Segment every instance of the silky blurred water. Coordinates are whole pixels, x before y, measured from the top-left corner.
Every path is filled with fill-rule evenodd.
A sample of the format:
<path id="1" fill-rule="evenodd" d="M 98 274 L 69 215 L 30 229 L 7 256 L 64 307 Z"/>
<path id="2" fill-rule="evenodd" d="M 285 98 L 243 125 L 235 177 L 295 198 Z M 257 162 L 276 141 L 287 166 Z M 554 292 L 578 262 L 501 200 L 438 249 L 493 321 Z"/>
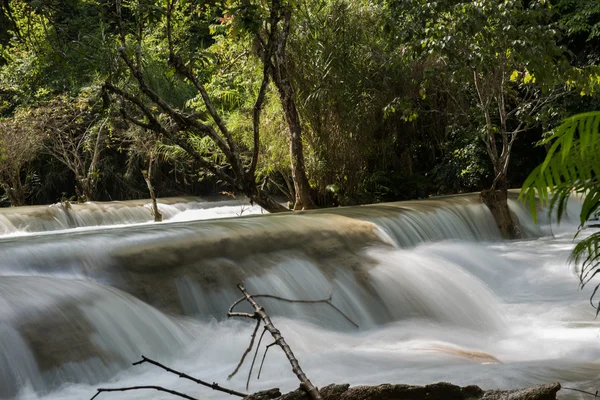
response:
<path id="1" fill-rule="evenodd" d="M 517 241 L 502 241 L 487 208 L 465 198 L 323 211 L 298 216 L 270 216 L 214 221 L 189 221 L 184 212 L 174 216 L 185 221 L 166 224 L 63 231 L 0 239 L 0 397 L 12 399 L 89 399 L 98 387 L 160 385 L 204 399 L 224 399 L 230 396 L 192 384 L 149 365 L 131 367 L 143 354 L 206 381 L 244 391 L 250 362 L 230 381 L 226 381 L 248 344 L 254 323 L 225 317 L 228 306 L 239 296 L 235 288 L 238 277 L 252 293 L 267 293 L 298 299 L 318 299 L 333 294 L 333 303 L 360 325 L 358 330 L 325 305 L 284 304 L 266 299 L 261 301 L 296 354 L 306 373 L 318 387 L 332 383 L 370 384 L 389 383 L 427 384 L 440 381 L 505 389 L 555 381 L 567 386 L 595 392 L 600 381 L 600 326 L 588 301 L 590 290 L 579 291 L 576 273 L 568 263 L 575 226 L 567 223 L 552 229 L 534 226 L 524 211 L 519 214 L 531 238 Z M 275 387 L 292 391 L 298 384 L 281 350 L 270 349 L 259 381 L 254 370 L 250 391 Z M 237 235 L 255 233 L 271 241 L 274 230 L 288 244 L 251 242 L 261 252 L 237 251 Z M 195 245 L 223 246 L 227 253 L 206 249 L 211 258 L 189 261 L 179 243 L 192 237 Z M 164 246 L 164 259 L 154 260 L 150 271 L 128 263 L 158 245 Z M 122 399 L 170 398 L 164 393 L 142 391 L 100 395 Z M 305 246 L 292 240 L 302 232 L 304 239 L 327 233 L 326 253 L 319 246 L 320 239 Z M 360 244 L 370 229 L 379 242 Z M 560 391 L 561 398 L 579 398 L 576 393 Z M 265 335 L 258 358 L 269 340 Z M 122 258 L 123 251 L 133 252 L 133 257 Z"/>

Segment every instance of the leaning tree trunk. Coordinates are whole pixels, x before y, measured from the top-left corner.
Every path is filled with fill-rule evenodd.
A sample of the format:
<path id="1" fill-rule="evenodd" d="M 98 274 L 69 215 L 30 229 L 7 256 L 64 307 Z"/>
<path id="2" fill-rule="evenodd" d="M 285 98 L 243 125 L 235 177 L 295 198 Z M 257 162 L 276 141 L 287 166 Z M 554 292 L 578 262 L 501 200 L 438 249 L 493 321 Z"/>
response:
<path id="1" fill-rule="evenodd" d="M 246 177 L 243 186 L 242 190 L 245 195 L 249 198 L 252 203 L 255 203 L 261 207 L 266 211 L 270 213 L 274 213 L 290 211 L 284 206 L 280 204 L 268 194 L 260 187 L 257 186 L 250 178 L 251 177 Z"/>
<path id="2" fill-rule="evenodd" d="M 150 195 L 152 206 L 152 213 L 154 217 L 154 222 L 162 222 L 162 214 L 159 209 L 157 204 L 157 200 L 154 188 L 152 184 L 152 169 L 154 161 L 154 156 L 150 156 L 148 163 L 148 171 L 141 171 L 144 178 Z"/>

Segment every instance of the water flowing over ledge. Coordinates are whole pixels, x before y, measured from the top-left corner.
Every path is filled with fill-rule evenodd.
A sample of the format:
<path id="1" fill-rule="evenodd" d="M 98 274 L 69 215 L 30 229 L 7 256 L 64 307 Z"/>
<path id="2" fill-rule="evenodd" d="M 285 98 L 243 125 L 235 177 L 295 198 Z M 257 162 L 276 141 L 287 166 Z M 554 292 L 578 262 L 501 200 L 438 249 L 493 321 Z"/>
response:
<path id="1" fill-rule="evenodd" d="M 20 235 L 34 233 L 70 230 L 80 228 L 90 228 L 106 226 L 125 226 L 133 224 L 151 223 L 153 219 L 149 200 L 132 200 L 126 201 L 75 203 L 58 203 L 46 206 L 29 206 L 13 208 L 0 208 L 0 238 L 4 235 Z M 209 200 L 189 198 L 168 198 L 160 199 L 158 206 L 165 221 L 175 221 L 198 220 L 230 217 L 241 215 L 259 214 L 263 211 L 257 206 L 251 206 L 244 197 L 238 200 L 228 199 Z"/>
<path id="2" fill-rule="evenodd" d="M 566 267 L 566 257 L 571 246 L 569 235 L 504 243 L 489 212 L 474 194 L 427 200 L 324 210 L 302 213 L 75 230 L 0 238 L 0 398 L 38 399 L 85 398 L 94 384 L 116 378 L 122 384 L 140 379 L 163 380 L 154 371 L 142 370 L 140 376 L 126 366 L 143 354 L 170 361 L 205 379 L 222 382 L 236 362 L 249 334 L 243 322 L 223 320 L 230 303 L 238 297 L 234 284 L 242 281 L 252 293 L 270 293 L 296 299 L 319 299 L 333 292 L 333 303 L 361 325 L 358 331 L 330 310 L 317 305 L 289 305 L 265 300 L 265 305 L 302 359 L 305 370 L 316 378 L 318 385 L 344 380 L 354 384 L 390 382 L 429 383 L 446 379 L 461 385 L 512 388 L 553 381 L 583 382 L 582 387 L 600 377 L 597 325 L 585 305 L 586 295 L 576 291 L 576 279 Z M 282 360 L 273 355 L 266 378 L 256 384 L 261 388 L 294 385 Z M 545 232 L 531 222 L 527 213 L 511 199 L 511 205 L 528 234 L 535 236 Z M 231 384 L 239 388 L 244 384 L 235 380 Z M 206 398 L 220 398 L 211 392 Z"/>

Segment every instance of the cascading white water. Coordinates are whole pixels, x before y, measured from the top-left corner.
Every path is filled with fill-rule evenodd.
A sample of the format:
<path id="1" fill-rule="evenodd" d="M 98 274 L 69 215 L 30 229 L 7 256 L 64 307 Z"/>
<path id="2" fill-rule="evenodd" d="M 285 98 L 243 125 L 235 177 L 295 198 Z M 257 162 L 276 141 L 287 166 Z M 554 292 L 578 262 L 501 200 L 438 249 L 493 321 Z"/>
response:
<path id="1" fill-rule="evenodd" d="M 153 222 L 151 203 L 146 200 L 133 200 L 135 201 L 95 202 L 88 202 L 84 204 L 75 204 L 59 203 L 48 206 L 33 206 L 14 208 L 0 208 L 0 237 L 7 235 L 21 235 L 33 233 L 69 230 L 77 228 L 94 228 L 102 226 L 124 226 Z M 200 220 L 257 214 L 263 213 L 262 209 L 255 205 L 250 205 L 246 199 L 231 200 L 208 201 L 197 198 L 169 198 L 159 200 L 158 206 L 165 222 L 174 221 Z"/>
<path id="2" fill-rule="evenodd" d="M 512 388 L 555 380 L 591 391 L 600 377 L 598 325 L 587 301 L 589 293 L 577 291 L 577 280 L 567 263 L 573 229 L 564 225 L 560 235 L 503 243 L 488 210 L 466 195 L 447 199 L 320 211 L 315 213 L 152 225 L 67 232 L 0 239 L 0 398 L 57 400 L 91 398 L 96 386 L 163 385 L 203 398 L 227 398 L 221 394 L 197 387 L 150 366 L 126 367 L 145 353 L 187 373 L 243 391 L 248 365 L 230 382 L 225 381 L 247 346 L 252 323 L 224 319 L 228 306 L 239 296 L 234 287 L 241 280 L 252 293 L 269 293 L 295 299 L 323 299 L 333 292 L 333 303 L 360 325 L 358 330 L 325 305 L 284 304 L 266 299 L 261 300 L 294 350 L 306 372 L 318 386 L 333 383 L 372 384 L 385 382 L 423 384 L 444 380 L 463 385 L 478 384 L 486 388 Z M 274 387 L 291 390 L 298 385 L 283 355 L 274 349 L 268 355 L 260 381 L 252 380 L 251 390 Z M 118 395 L 124 399 L 169 398 L 159 393 L 135 392 Z M 525 212 L 513 206 L 531 236 L 537 231 Z M 570 392 L 565 398 L 579 398 Z"/>
<path id="3" fill-rule="evenodd" d="M 111 287 L 106 287 L 87 281 L 34 277 L 20 277 L 4 276 L 0 282 L 0 305 L 1 323 L 0 348 L 4 350 L 0 362 L 0 387 L 3 395 L 14 395 L 24 383 L 29 383 L 36 391 L 45 392 L 58 386 L 65 381 L 95 383 L 109 378 L 142 353 L 158 357 L 171 354 L 190 342 L 191 337 L 180 324 L 144 303 Z"/>

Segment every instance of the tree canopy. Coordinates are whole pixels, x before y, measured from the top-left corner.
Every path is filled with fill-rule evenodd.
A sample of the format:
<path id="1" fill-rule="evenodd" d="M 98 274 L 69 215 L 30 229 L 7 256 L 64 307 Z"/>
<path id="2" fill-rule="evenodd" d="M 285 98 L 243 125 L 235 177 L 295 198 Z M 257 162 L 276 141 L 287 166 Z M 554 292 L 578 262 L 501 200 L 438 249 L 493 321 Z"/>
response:
<path id="1" fill-rule="evenodd" d="M 600 15 L 597 2 L 490 0 L 393 1 L 305 0 L 8 0 L 0 3 L 0 114 L 2 162 L 11 161 L 0 176 L 4 204 L 45 203 L 71 197 L 96 200 L 148 197 L 147 176 L 132 171 L 148 171 L 148 160 L 153 160 L 152 186 L 160 196 L 236 192 L 274 210 L 282 209 L 274 198 L 283 197 L 297 208 L 408 199 L 440 194 L 520 186 L 544 156 L 544 148 L 533 145 L 568 115 L 600 109 L 596 90 Z"/>

